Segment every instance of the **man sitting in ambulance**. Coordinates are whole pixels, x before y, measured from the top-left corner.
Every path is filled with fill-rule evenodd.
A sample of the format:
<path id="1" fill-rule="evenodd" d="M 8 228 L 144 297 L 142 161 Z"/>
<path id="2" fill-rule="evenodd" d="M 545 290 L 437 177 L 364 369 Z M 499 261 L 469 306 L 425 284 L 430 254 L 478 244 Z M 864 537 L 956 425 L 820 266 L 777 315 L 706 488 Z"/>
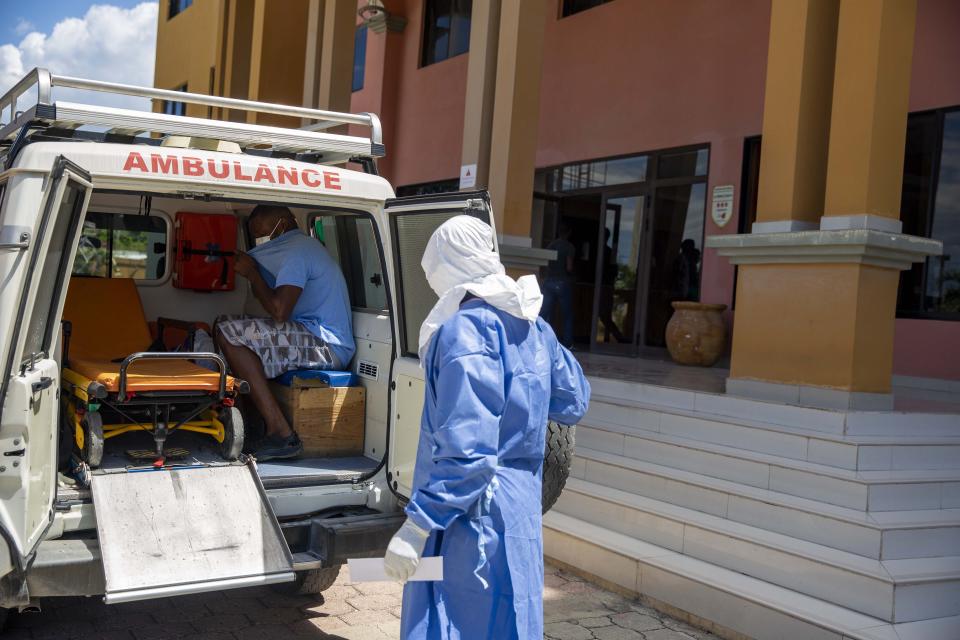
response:
<path id="1" fill-rule="evenodd" d="M 247 253 L 238 252 L 235 262 L 235 272 L 249 280 L 253 293 L 271 317 L 221 316 L 216 323 L 215 340 L 234 374 L 250 383 L 250 398 L 265 421 L 266 437 L 253 454 L 259 461 L 297 457 L 303 450 L 302 442 L 285 418 L 266 382 L 290 370 L 305 369 L 345 369 L 353 357 L 355 346 L 352 330 L 351 306 L 345 279 L 339 267 L 320 242 L 300 231 L 291 210 L 281 206 L 260 205 L 254 208 L 248 220 L 248 228 L 256 246 Z"/>

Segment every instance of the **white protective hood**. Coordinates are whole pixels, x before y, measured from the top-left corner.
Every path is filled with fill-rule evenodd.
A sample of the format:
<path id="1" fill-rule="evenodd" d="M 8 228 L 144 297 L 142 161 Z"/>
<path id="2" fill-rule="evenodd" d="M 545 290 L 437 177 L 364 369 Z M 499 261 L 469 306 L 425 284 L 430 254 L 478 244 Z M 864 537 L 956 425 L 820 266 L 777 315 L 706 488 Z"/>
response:
<path id="1" fill-rule="evenodd" d="M 489 225 L 471 216 L 461 215 L 450 219 L 435 231 L 428 242 L 421 263 L 429 284 L 440 298 L 421 325 L 418 350 L 422 367 L 432 337 L 442 324 L 456 313 L 463 299 L 468 293 L 509 314 L 532 322 L 536 320 L 542 304 L 543 298 L 537 279 L 532 274 L 515 280 L 507 275 L 494 248 L 493 230 Z"/>

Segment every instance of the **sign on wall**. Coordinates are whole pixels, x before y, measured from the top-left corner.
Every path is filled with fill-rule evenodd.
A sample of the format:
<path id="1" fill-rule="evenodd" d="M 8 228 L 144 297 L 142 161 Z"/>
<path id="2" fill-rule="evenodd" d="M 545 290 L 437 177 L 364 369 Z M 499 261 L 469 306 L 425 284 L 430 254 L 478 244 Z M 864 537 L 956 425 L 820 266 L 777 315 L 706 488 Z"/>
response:
<path id="1" fill-rule="evenodd" d="M 731 218 L 733 213 L 734 185 L 719 185 L 714 187 L 713 191 L 712 206 L 712 218 L 715 224 L 719 227 L 723 227 L 728 223 Z"/>
<path id="2" fill-rule="evenodd" d="M 476 184 L 477 164 L 461 165 L 459 188 L 464 189 L 473 188 Z"/>

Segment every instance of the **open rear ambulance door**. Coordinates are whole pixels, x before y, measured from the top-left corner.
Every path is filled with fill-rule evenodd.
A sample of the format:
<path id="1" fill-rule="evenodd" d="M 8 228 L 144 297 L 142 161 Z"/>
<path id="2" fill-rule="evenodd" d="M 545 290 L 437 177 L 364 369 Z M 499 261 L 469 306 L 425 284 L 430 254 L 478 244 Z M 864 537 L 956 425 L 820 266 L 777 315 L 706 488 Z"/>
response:
<path id="1" fill-rule="evenodd" d="M 385 206 L 391 230 L 393 261 L 393 286 L 400 319 L 396 326 L 399 349 L 392 371 L 392 411 L 387 466 L 388 480 L 395 493 L 408 498 L 411 493 L 412 479 L 418 445 L 420 424 L 424 398 L 424 376 L 417 353 L 420 326 L 438 299 L 430 287 L 421 266 L 421 260 L 429 238 L 438 227 L 451 218 L 460 215 L 469 215 L 494 225 L 489 195 L 485 190 L 389 199 Z"/>
<path id="2" fill-rule="evenodd" d="M 22 285 L 8 308 L 1 311 L 12 324 L 2 361 L 4 368 L 0 379 L 0 526 L 13 568 L 19 575 L 20 586 L 37 547 L 53 519 L 53 502 L 56 494 L 59 399 L 59 367 L 54 354 L 66 289 L 81 226 L 92 188 L 89 174 L 60 155 L 54 162 L 41 202 L 39 215 L 23 216 L 24 210 L 14 211 L 8 197 L 0 224 L 0 250 L 12 261 L 11 275 L 24 268 Z M 25 587 L 16 594 L 8 594 L 6 606 L 12 606 L 27 596 Z M 0 564 L 7 565 L 8 557 L 0 557 Z"/>

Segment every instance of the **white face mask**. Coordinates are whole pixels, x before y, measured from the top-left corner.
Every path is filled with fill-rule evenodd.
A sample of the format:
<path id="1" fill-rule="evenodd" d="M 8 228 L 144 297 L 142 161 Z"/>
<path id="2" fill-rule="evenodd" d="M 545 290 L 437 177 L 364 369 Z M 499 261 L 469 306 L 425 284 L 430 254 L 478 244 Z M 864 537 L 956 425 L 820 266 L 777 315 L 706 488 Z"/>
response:
<path id="1" fill-rule="evenodd" d="M 256 237 L 254 241 L 256 246 L 260 246 L 274 239 L 273 236 L 282 221 L 283 220 L 278 220 L 270 234 L 263 236 Z"/>

